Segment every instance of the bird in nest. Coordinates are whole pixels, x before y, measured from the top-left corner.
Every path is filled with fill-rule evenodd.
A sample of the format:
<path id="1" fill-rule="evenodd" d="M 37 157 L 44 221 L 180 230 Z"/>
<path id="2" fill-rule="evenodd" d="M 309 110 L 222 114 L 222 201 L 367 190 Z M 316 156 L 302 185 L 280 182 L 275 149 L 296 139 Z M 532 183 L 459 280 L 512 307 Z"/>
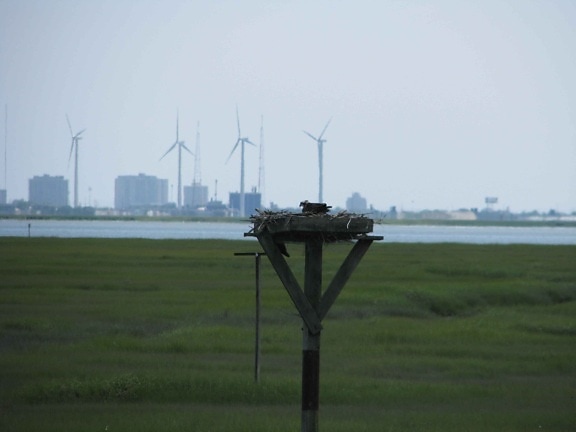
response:
<path id="1" fill-rule="evenodd" d="M 333 206 L 328 206 L 326 203 L 312 203 L 307 200 L 303 200 L 305 201 L 300 202 L 299 206 L 302 207 L 302 213 L 321 214 L 326 214 Z"/>

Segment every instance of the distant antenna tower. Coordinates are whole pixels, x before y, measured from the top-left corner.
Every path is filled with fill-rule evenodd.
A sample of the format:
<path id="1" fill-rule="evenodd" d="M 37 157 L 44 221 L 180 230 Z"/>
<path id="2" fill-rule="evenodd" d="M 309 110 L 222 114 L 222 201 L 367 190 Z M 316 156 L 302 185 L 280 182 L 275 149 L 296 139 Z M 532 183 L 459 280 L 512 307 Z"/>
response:
<path id="1" fill-rule="evenodd" d="M 263 114 L 261 117 L 260 138 L 259 151 L 259 171 L 258 186 L 258 190 L 261 196 L 261 202 L 265 204 L 265 197 L 264 199 L 265 189 L 265 176 L 264 153 L 264 143 L 263 120 Z"/>
<path id="2" fill-rule="evenodd" d="M 194 168 L 192 184 L 191 191 L 191 203 L 193 206 L 197 205 L 202 198 L 201 185 L 201 176 L 200 153 L 200 143 L 199 120 L 197 126 L 195 146 L 194 159 Z"/>
<path id="3" fill-rule="evenodd" d="M 197 123 L 196 142 L 195 141 L 194 163 L 194 171 L 193 184 L 197 185 L 201 185 L 201 174 L 200 151 L 200 139 L 199 124 L 199 120 Z"/>

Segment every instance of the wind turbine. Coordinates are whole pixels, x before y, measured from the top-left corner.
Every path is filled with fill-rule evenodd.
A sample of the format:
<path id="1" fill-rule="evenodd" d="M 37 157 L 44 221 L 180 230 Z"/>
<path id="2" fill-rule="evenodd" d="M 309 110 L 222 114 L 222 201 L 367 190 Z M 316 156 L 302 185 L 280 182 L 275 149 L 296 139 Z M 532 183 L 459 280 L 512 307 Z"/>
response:
<path id="1" fill-rule="evenodd" d="M 178 208 L 181 208 L 181 194 L 182 190 L 181 185 L 181 165 L 182 147 L 191 154 L 193 154 L 186 146 L 184 142 L 179 140 L 179 116 L 177 112 L 176 133 L 176 140 L 160 159 L 160 161 L 177 146 L 178 148 L 178 171 L 177 200 L 177 204 Z"/>
<path id="2" fill-rule="evenodd" d="M 81 130 L 81 131 L 74 134 L 68 115 L 66 114 L 67 121 L 71 135 L 71 139 L 72 139 L 70 152 L 68 164 L 69 164 L 74 150 L 75 158 L 74 185 L 74 207 L 78 207 L 78 141 L 83 138 L 80 136 L 86 129 Z"/>
<path id="3" fill-rule="evenodd" d="M 322 139 L 323 136 L 332 119 L 331 117 L 326 124 L 324 128 L 320 134 L 317 138 L 308 132 L 306 131 L 302 131 L 317 142 L 318 147 L 319 169 L 319 202 L 322 203 L 323 201 L 323 145 L 326 141 L 326 139 Z"/>
<path id="4" fill-rule="evenodd" d="M 245 153 L 245 144 L 247 143 L 256 146 L 248 137 L 242 137 L 241 133 L 238 109 L 236 106 L 237 121 L 238 131 L 238 137 L 236 142 L 226 162 L 227 163 L 237 148 L 240 143 L 241 147 L 241 168 L 240 191 L 240 216 L 243 217 L 245 216 L 244 187 L 245 167 L 244 157 Z"/>

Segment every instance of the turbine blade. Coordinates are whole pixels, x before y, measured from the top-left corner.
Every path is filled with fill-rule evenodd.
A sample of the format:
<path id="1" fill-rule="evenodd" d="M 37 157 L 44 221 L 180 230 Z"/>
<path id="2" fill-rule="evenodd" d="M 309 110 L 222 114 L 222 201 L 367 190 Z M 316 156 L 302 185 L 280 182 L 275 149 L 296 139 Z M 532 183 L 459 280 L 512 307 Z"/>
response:
<path id="1" fill-rule="evenodd" d="M 239 118 L 238 107 L 236 105 L 237 122 L 238 132 L 238 136 L 240 139 L 241 135 L 240 123 Z"/>
<path id="2" fill-rule="evenodd" d="M 161 161 L 165 156 L 173 150 L 178 143 L 178 141 L 176 141 L 163 155 L 159 160 Z"/>
<path id="3" fill-rule="evenodd" d="M 66 114 L 66 117 L 67 123 L 69 127 L 70 132 L 72 137 L 74 136 L 73 132 L 69 119 L 68 114 Z"/>
<path id="4" fill-rule="evenodd" d="M 180 144 L 181 147 L 187 151 L 192 155 L 193 155 L 193 154 L 189 148 L 185 145 L 184 141 L 181 141 Z"/>
<path id="5" fill-rule="evenodd" d="M 176 131 L 176 142 L 178 142 L 179 138 L 179 111 L 177 108 L 177 114 Z"/>
<path id="6" fill-rule="evenodd" d="M 254 146 L 256 146 L 256 144 L 255 144 L 247 138 L 244 138 L 243 141 L 250 144 Z"/>
<path id="7" fill-rule="evenodd" d="M 76 139 L 74 138 L 72 138 L 72 141 L 70 151 L 68 163 L 68 168 L 69 166 L 73 151 Z"/>
<path id="8" fill-rule="evenodd" d="M 226 161 L 227 164 L 228 162 L 241 141 L 241 140 L 239 137 L 231 152 Z"/>
<path id="9" fill-rule="evenodd" d="M 319 136 L 318 140 L 319 139 L 320 140 L 328 127 L 332 120 L 332 118 L 330 118 L 326 124 L 324 128 Z"/>
<path id="10" fill-rule="evenodd" d="M 302 131 L 310 137 L 315 141 L 318 141 L 319 139 L 313 136 L 313 135 L 306 131 Z"/>
<path id="11" fill-rule="evenodd" d="M 80 139 L 79 137 L 85 130 L 86 132 L 86 128 L 77 133 L 73 136 L 76 139 Z"/>

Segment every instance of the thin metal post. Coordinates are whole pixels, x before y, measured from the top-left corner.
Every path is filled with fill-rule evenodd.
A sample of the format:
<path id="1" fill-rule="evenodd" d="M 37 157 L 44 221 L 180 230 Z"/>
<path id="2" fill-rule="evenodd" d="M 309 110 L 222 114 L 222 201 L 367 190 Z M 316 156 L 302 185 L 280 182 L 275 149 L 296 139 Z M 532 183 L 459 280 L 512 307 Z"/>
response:
<path id="1" fill-rule="evenodd" d="M 253 252 L 249 253 L 234 253 L 235 256 L 255 256 L 255 283 L 256 287 L 255 302 L 256 309 L 255 318 L 255 347 L 254 370 L 254 379 L 256 383 L 259 383 L 260 377 L 261 351 L 261 333 L 260 329 L 261 313 L 260 314 L 261 306 L 260 272 L 260 268 L 261 256 L 267 254 L 263 252 Z"/>

